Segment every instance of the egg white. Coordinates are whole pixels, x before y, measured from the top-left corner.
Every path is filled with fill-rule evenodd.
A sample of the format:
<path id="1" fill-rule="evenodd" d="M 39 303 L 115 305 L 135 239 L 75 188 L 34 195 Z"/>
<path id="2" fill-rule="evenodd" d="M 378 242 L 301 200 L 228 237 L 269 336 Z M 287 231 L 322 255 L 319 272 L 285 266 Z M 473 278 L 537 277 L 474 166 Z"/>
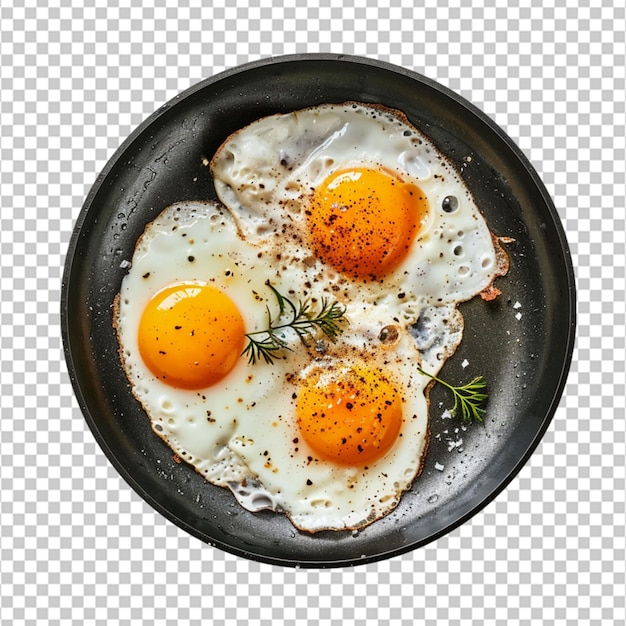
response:
<path id="1" fill-rule="evenodd" d="M 462 179 L 427 137 L 414 128 L 402 113 L 378 107 L 350 103 L 322 106 L 259 120 L 229 137 L 210 163 L 220 203 L 179 203 L 168 208 L 148 227 L 139 241 L 119 295 L 116 318 L 121 358 L 133 391 L 150 419 L 153 428 L 183 460 L 191 464 L 211 483 L 230 489 L 242 506 L 252 511 L 268 508 L 286 513 L 296 527 L 305 530 L 360 528 L 389 513 L 420 472 L 428 442 L 428 404 L 424 393 L 430 379 L 419 373 L 418 364 L 435 376 L 463 338 L 463 318 L 456 306 L 490 286 L 503 269 L 493 237 Z M 174 389 L 156 378 L 144 365 L 137 347 L 139 321 L 147 301 L 160 289 L 179 282 L 211 283 L 226 293 L 240 309 L 248 333 L 266 328 L 268 311 L 276 313 L 276 303 L 266 281 L 293 300 L 308 299 L 314 307 L 326 298 L 343 304 L 349 324 L 335 345 L 322 337 L 308 348 L 287 331 L 283 337 L 290 348 L 271 365 L 260 360 L 252 366 L 244 356 L 220 383 L 199 392 Z M 378 281 L 353 281 L 317 259 L 308 245 L 304 213 L 308 195 L 333 172 L 353 166 L 386 169 L 419 186 L 428 198 L 430 213 L 404 260 Z M 347 467 L 316 457 L 297 427 L 295 408 L 300 384 L 313 368 L 324 368 L 330 374 L 352 360 L 361 360 L 389 375 L 402 393 L 403 419 L 400 435 L 386 455 L 364 467 Z M 398 337 L 389 345 L 381 340 L 383 329 L 392 326 Z"/>
<path id="2" fill-rule="evenodd" d="M 323 272 L 332 285 L 354 285 L 306 254 L 302 232 L 306 231 L 304 212 L 307 195 L 334 172 L 355 166 L 386 169 L 419 186 L 428 198 L 430 213 L 405 260 L 379 283 L 355 284 L 356 292 L 349 295 L 350 300 L 379 298 L 381 294 L 404 293 L 404 306 L 416 299 L 431 305 L 457 303 L 471 298 L 489 285 L 498 271 L 496 251 L 488 227 L 471 194 L 454 168 L 441 154 L 430 140 L 409 123 L 406 117 L 398 111 L 353 103 L 325 105 L 286 114 L 270 116 L 257 121 L 230 136 L 219 149 L 210 164 L 219 198 L 236 215 L 245 238 L 252 242 L 279 237 L 285 266 L 307 259 L 307 275 L 311 277 Z M 451 212 L 445 198 L 454 198 L 457 206 Z"/>
<path id="3" fill-rule="evenodd" d="M 167 285 L 189 281 L 213 284 L 227 293 L 240 309 L 249 332 L 267 327 L 267 308 L 277 310 L 266 282 L 267 268 L 261 249 L 242 240 L 234 220 L 219 204 L 181 203 L 174 205 L 149 224 L 136 249 L 120 292 L 116 322 L 122 360 L 134 393 L 150 419 L 154 431 L 165 440 L 179 457 L 194 466 L 209 482 L 231 489 L 241 504 L 252 511 L 267 508 L 285 512 L 297 527 L 307 530 L 358 528 L 391 511 L 418 472 L 428 438 L 428 410 L 423 391 L 428 381 L 415 370 L 421 356 L 412 337 L 404 331 L 392 348 L 382 346 L 376 337 L 379 329 L 389 322 L 391 313 L 384 305 L 375 305 L 355 316 L 336 346 L 323 339 L 325 348 L 307 350 L 294 335 L 284 335 L 292 351 L 270 365 L 260 361 L 251 366 L 243 356 L 232 371 L 218 384 L 198 392 L 173 388 L 154 376 L 141 360 L 137 340 L 141 315 L 152 295 Z M 403 391 L 403 423 L 400 437 L 384 457 L 366 467 L 344 467 L 319 459 L 304 440 L 296 424 L 295 406 L 299 383 L 313 364 L 331 371 L 352 358 L 364 358 L 389 373 Z M 272 280 L 277 289 L 288 292 L 288 284 Z"/>

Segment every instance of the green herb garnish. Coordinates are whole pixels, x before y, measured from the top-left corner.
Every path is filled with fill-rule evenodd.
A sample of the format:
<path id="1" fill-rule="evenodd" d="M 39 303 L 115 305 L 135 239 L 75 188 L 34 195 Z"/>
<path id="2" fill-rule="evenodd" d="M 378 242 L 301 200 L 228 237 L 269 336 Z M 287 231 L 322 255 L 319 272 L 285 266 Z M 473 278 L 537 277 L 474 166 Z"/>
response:
<path id="1" fill-rule="evenodd" d="M 310 340 L 316 331 L 320 331 L 334 343 L 343 330 L 340 325 L 347 322 L 345 315 L 345 307 L 337 302 L 330 302 L 326 299 L 321 299 L 321 308 L 318 312 L 312 311 L 310 300 L 298 301 L 297 305 L 279 292 L 268 282 L 267 286 L 271 289 L 276 299 L 279 310 L 278 314 L 274 319 L 268 305 L 267 310 L 267 329 L 245 334 L 249 341 L 241 356 L 247 355 L 249 363 L 253 365 L 262 357 L 267 364 L 272 364 L 281 350 L 291 350 L 286 339 L 286 331 L 292 330 L 306 347 L 310 347 Z M 280 319 L 289 314 L 288 321 L 280 323 Z"/>
<path id="2" fill-rule="evenodd" d="M 458 386 L 452 385 L 432 374 L 425 372 L 422 368 L 418 366 L 419 372 L 446 387 L 454 393 L 455 402 L 453 407 L 450 412 L 452 415 L 456 415 L 459 408 L 461 409 L 461 418 L 464 423 L 470 423 L 473 421 L 483 422 L 483 417 L 485 410 L 480 405 L 489 397 L 483 391 L 487 385 L 482 376 L 475 377 L 472 381 L 464 385 Z"/>

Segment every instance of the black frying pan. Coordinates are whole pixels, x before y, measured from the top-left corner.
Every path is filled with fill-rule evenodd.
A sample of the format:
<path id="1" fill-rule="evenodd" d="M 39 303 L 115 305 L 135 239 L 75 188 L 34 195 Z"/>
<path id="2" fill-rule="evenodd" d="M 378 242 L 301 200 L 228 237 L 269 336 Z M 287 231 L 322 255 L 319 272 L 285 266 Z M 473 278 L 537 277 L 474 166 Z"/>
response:
<path id="1" fill-rule="evenodd" d="M 421 75 L 379 61 L 329 54 L 282 57 L 250 63 L 205 80 L 164 105 L 135 130 L 108 162 L 85 201 L 69 246 L 62 287 L 62 331 L 69 372 L 80 407 L 98 443 L 120 474 L 150 505 L 187 532 L 223 550 L 249 558 L 282 565 L 331 567 L 375 561 L 418 548 L 457 527 L 492 500 L 512 479 L 533 452 L 557 408 L 571 360 L 575 327 L 575 287 L 570 256 L 558 215 L 537 174 L 514 143 L 491 120 L 459 96 Z M 441 419 L 442 408 L 453 404 L 439 385 L 432 393 L 431 442 L 422 474 L 394 512 L 360 532 L 324 532 L 313 535 L 297 532 L 284 516 L 270 512 L 251 513 L 241 508 L 228 491 L 208 484 L 191 467 L 175 462 L 172 451 L 151 430 L 148 419 L 132 395 L 118 359 L 116 338 L 112 326 L 112 304 L 140 233 L 163 208 L 176 201 L 215 198 L 214 187 L 202 158 L 210 158 L 228 134 L 263 116 L 323 103 L 351 100 L 382 104 L 402 110 L 458 166 L 494 233 L 515 239 L 508 247 L 512 265 L 507 277 L 497 280 L 503 295 L 490 304 L 478 298 L 462 306 L 466 328 L 462 345 L 442 371 L 443 378 L 458 384 L 482 373 L 490 384 L 485 424 L 458 431 L 459 421 Z"/>

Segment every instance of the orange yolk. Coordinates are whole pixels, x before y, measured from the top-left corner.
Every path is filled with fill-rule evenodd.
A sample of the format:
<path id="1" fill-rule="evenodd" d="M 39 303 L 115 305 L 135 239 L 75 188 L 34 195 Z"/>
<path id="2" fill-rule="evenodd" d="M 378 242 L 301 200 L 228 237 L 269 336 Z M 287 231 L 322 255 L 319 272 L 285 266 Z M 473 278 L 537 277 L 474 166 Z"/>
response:
<path id="1" fill-rule="evenodd" d="M 140 321 L 138 339 L 140 353 L 146 365 L 154 375 L 171 386 L 186 389 L 199 389 L 208 387 L 219 381 L 230 372 L 241 354 L 244 343 L 245 327 L 240 312 L 230 298 L 216 288 L 208 285 L 178 284 L 158 292 L 147 305 Z"/>
<path id="2" fill-rule="evenodd" d="M 306 213 L 308 226 L 313 248 L 318 257 L 339 271 L 354 278 L 376 280 L 397 266 L 408 253 L 416 233 L 425 220 L 428 213 L 428 202 L 420 188 L 383 169 L 355 168 L 332 173 L 313 193 L 311 203 Z"/>
<path id="3" fill-rule="evenodd" d="M 363 364 L 342 366 L 331 374 L 329 381 L 328 371 L 316 370 L 302 384 L 298 393 L 296 408 L 297 421 L 303 437 L 320 458 L 344 465 L 362 466 L 383 456 L 397 439 L 402 425 L 402 400 L 396 387 L 381 371 Z"/>

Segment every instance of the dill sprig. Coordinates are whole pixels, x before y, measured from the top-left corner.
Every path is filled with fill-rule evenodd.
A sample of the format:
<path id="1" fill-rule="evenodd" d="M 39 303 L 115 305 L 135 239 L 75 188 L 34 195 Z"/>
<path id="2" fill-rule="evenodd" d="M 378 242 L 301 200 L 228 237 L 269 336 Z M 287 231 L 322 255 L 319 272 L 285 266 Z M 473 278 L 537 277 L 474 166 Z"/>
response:
<path id="1" fill-rule="evenodd" d="M 419 372 L 427 376 L 451 390 L 454 395 L 455 401 L 454 405 L 450 412 L 452 415 L 456 415 L 459 408 L 461 409 L 461 418 L 464 423 L 470 423 L 473 421 L 483 422 L 483 416 L 486 410 L 480 406 L 488 397 L 484 390 L 486 386 L 483 376 L 478 376 L 468 383 L 464 385 L 454 386 L 434 375 L 426 372 L 418 366 Z"/>
<path id="2" fill-rule="evenodd" d="M 267 309 L 267 329 L 245 334 L 249 341 L 241 356 L 247 355 L 249 363 L 253 365 L 262 358 L 267 364 L 273 364 L 278 352 L 282 350 L 291 350 L 285 337 L 287 332 L 290 328 L 306 347 L 310 347 L 310 340 L 316 331 L 320 331 L 334 343 L 343 330 L 340 324 L 348 322 L 345 316 L 345 307 L 336 301 L 331 302 L 324 298 L 320 301 L 321 307 L 318 312 L 312 311 L 310 300 L 300 301 L 296 304 L 282 294 L 268 282 L 267 285 L 274 294 L 279 308 L 278 314 L 274 319 L 268 305 Z M 289 314 L 289 320 L 280 324 L 280 319 Z"/>

